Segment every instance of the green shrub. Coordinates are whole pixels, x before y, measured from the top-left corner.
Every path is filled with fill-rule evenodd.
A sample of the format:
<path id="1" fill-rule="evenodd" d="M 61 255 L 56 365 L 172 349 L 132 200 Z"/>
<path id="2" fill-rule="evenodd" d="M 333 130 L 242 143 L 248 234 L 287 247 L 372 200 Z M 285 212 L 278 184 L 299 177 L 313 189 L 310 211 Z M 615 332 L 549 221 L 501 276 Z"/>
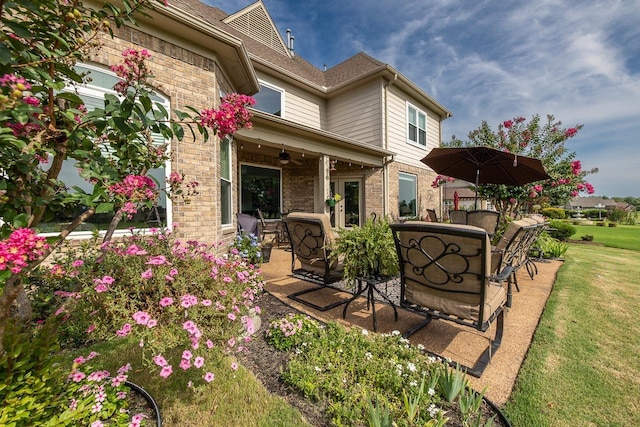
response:
<path id="1" fill-rule="evenodd" d="M 565 214 L 565 210 L 561 208 L 555 208 L 549 207 L 551 208 L 546 208 L 542 209 L 541 214 L 546 217 L 550 219 L 563 219 L 566 217 Z"/>
<path id="2" fill-rule="evenodd" d="M 614 207 L 614 208 L 606 213 L 606 216 L 609 221 L 616 222 L 620 222 L 624 221 L 624 220 L 627 215 L 627 213 L 622 209 L 618 207 Z"/>
<path id="3" fill-rule="evenodd" d="M 638 216 L 638 212 L 636 211 L 632 211 L 634 212 L 628 212 L 625 217 L 623 221 L 624 225 L 635 225 L 637 222 Z"/>
<path id="4" fill-rule="evenodd" d="M 582 237 L 581 235 L 581 240 L 584 241 L 593 241 L 594 237 L 593 235 L 583 235 Z"/>
<path id="5" fill-rule="evenodd" d="M 605 222 L 603 221 L 596 221 L 596 226 L 601 226 L 601 227 L 605 226 Z"/>
<path id="6" fill-rule="evenodd" d="M 267 342 L 279 350 L 288 351 L 301 345 L 307 340 L 312 339 L 317 335 L 320 326 L 317 321 L 306 315 L 300 313 L 296 314 L 290 313 L 289 315 L 280 319 L 271 322 L 265 334 Z"/>
<path id="7" fill-rule="evenodd" d="M 608 225 L 610 227 L 617 227 L 618 224 L 615 222 L 609 222 Z"/>
<path id="8" fill-rule="evenodd" d="M 576 233 L 576 229 L 571 223 L 563 221 L 557 220 L 552 220 L 549 225 L 550 229 L 548 231 L 549 235 L 555 239 L 561 241 L 565 241 L 569 239 L 572 235 Z"/>

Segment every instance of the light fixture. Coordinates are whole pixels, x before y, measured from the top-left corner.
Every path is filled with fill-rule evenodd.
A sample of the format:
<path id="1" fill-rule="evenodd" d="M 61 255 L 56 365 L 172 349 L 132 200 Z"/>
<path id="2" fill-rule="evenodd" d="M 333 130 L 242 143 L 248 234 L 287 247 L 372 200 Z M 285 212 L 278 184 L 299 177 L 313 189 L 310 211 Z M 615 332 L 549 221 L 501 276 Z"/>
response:
<path id="1" fill-rule="evenodd" d="M 335 168 L 337 161 L 335 160 L 331 160 L 330 163 L 330 171 L 336 171 L 336 166 Z"/>
<path id="2" fill-rule="evenodd" d="M 284 165 L 284 164 L 288 164 L 290 161 L 290 154 L 286 152 L 284 147 L 279 155 L 279 162 Z"/>

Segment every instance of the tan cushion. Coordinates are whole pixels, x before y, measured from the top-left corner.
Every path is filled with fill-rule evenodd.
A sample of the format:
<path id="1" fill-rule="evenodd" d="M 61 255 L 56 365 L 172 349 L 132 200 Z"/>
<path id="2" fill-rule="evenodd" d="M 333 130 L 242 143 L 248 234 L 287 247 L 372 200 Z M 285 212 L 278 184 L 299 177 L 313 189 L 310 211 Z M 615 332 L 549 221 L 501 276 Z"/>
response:
<path id="1" fill-rule="evenodd" d="M 297 212 L 292 212 L 287 215 L 287 218 L 303 218 L 320 219 L 322 222 L 323 230 L 326 236 L 328 244 L 336 240 L 338 234 L 332 229 L 330 219 L 328 215 L 323 213 Z"/>

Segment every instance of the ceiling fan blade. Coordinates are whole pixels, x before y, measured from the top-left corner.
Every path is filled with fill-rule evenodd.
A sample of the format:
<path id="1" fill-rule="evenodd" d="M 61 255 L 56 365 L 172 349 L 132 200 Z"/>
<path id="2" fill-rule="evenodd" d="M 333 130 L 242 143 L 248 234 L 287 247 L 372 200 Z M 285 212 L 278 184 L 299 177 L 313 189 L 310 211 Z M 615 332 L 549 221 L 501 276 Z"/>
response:
<path id="1" fill-rule="evenodd" d="M 301 166 L 303 163 L 299 160 L 291 158 L 290 161 L 295 164 L 299 166 Z"/>

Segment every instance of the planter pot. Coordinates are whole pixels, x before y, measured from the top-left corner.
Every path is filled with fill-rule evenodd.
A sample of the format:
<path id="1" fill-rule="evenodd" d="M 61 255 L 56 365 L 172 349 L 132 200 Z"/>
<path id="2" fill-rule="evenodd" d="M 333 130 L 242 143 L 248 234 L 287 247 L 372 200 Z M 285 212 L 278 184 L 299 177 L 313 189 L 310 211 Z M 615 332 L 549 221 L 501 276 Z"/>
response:
<path id="1" fill-rule="evenodd" d="M 270 245 L 266 245 L 261 248 L 262 256 L 262 260 L 264 263 L 268 263 L 270 260 L 271 252 L 273 247 Z"/>
<path id="2" fill-rule="evenodd" d="M 149 420 L 153 422 L 154 419 L 157 427 L 162 427 L 162 419 L 159 407 L 154 399 L 145 389 L 138 385 L 129 381 L 125 381 L 125 385 L 131 389 L 131 391 L 144 399 L 149 409 Z"/>
<path id="3" fill-rule="evenodd" d="M 328 206 L 333 207 L 335 206 L 336 202 L 334 199 L 327 199 L 326 202 Z"/>

